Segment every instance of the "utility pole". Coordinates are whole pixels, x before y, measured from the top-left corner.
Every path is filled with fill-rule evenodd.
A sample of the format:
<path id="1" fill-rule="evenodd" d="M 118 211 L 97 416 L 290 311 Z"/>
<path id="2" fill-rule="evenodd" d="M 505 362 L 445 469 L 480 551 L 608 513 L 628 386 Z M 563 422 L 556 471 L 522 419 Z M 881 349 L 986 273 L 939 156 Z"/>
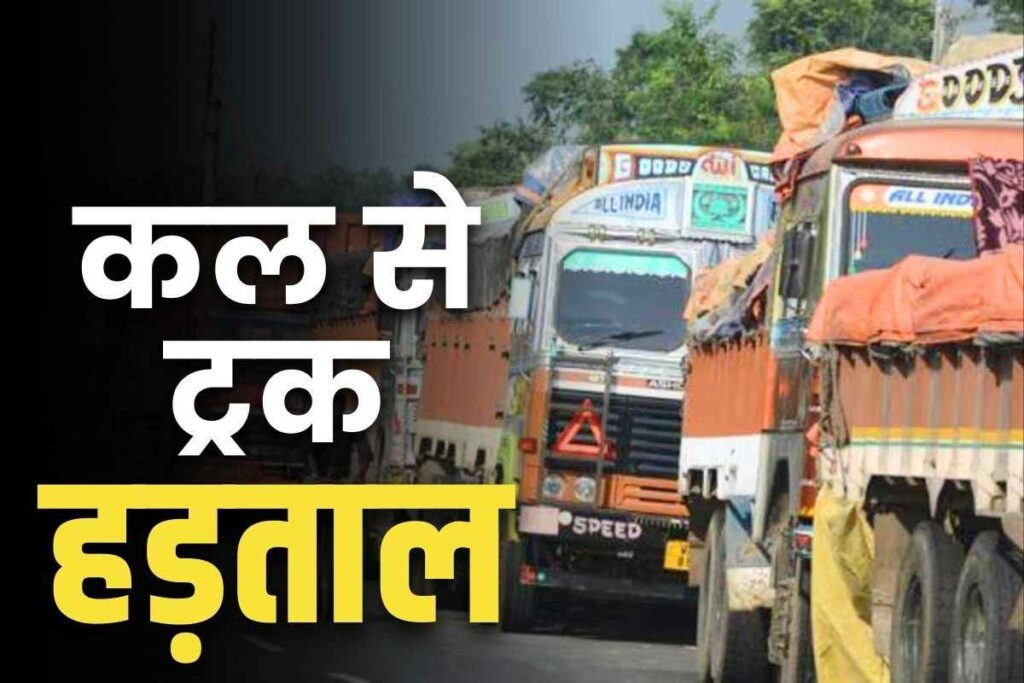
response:
<path id="1" fill-rule="evenodd" d="M 938 63 L 941 59 L 945 51 L 945 44 L 951 18 L 951 12 L 950 8 L 947 4 L 948 0 L 934 0 L 934 17 L 931 56 L 930 62 L 934 63 Z"/>
<path id="2" fill-rule="evenodd" d="M 215 95 L 215 58 L 217 25 L 215 20 L 211 20 L 208 47 L 208 56 L 206 80 L 206 95 L 204 109 L 204 150 L 202 200 L 206 206 L 214 205 L 216 198 L 217 153 L 219 130 L 219 111 L 221 104 Z"/>
<path id="3" fill-rule="evenodd" d="M 991 0 L 969 0 L 969 6 L 958 13 L 954 11 L 954 0 L 934 0 L 934 19 L 931 58 L 931 62 L 938 63 L 944 56 L 963 23 L 973 21 L 979 18 L 991 5 Z"/>

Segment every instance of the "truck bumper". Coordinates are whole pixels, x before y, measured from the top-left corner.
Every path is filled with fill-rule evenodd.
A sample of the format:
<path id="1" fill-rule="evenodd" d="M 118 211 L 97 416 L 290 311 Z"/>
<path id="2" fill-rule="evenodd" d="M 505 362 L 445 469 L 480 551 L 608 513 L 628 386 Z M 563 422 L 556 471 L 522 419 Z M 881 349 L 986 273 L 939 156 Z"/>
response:
<path id="1" fill-rule="evenodd" d="M 546 590 L 570 592 L 579 596 L 605 600 L 613 600 L 686 602 L 695 600 L 696 591 L 688 586 L 685 554 L 688 525 L 686 519 L 644 516 L 604 509 L 538 509 L 525 506 L 519 512 L 518 537 L 525 546 L 524 562 L 519 578 L 521 582 Z"/>
<path id="2" fill-rule="evenodd" d="M 604 601 L 626 601 L 696 603 L 697 589 L 687 586 L 685 574 L 679 574 L 676 582 L 655 582 L 608 576 L 585 574 L 554 568 L 549 568 L 538 573 L 538 578 L 531 585 L 547 590 L 560 591 L 576 594 L 581 597 Z"/>

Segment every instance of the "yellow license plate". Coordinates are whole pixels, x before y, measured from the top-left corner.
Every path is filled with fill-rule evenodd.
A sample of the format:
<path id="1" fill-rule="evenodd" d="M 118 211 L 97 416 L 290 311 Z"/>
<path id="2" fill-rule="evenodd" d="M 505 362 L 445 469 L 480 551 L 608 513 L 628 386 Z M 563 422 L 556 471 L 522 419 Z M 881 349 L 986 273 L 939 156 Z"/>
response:
<path id="1" fill-rule="evenodd" d="M 674 571 L 689 571 L 688 542 L 683 540 L 671 540 L 666 542 L 664 558 L 664 569 Z"/>

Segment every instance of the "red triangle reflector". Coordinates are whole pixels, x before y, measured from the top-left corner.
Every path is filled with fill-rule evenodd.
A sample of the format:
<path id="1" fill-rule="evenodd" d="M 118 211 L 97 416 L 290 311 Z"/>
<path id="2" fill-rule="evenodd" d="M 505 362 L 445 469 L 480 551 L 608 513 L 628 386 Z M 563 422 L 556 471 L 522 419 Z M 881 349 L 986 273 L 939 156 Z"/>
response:
<path id="1" fill-rule="evenodd" d="M 615 458 L 614 447 L 605 440 L 600 420 L 590 399 L 585 399 L 581 407 L 571 419 L 557 438 L 551 449 L 552 453 L 560 455 L 594 457 L 599 457 L 603 454 L 604 458 L 610 460 Z M 595 443 L 574 443 L 584 426 L 588 427 Z"/>

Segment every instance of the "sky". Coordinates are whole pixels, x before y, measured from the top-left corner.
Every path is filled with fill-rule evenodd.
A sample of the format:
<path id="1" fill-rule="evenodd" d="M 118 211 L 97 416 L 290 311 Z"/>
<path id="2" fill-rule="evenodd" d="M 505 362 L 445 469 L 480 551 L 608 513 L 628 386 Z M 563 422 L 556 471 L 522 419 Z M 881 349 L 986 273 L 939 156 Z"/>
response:
<path id="1" fill-rule="evenodd" d="M 218 20 L 217 91 L 220 100 L 221 160 L 226 169 L 268 164 L 301 172 L 317 171 L 333 163 L 352 168 L 388 168 L 400 174 L 422 164 L 444 169 L 456 144 L 474 137 L 480 126 L 525 115 L 521 89 L 536 72 L 589 58 L 606 68 L 612 66 L 616 49 L 626 44 L 635 31 L 657 31 L 666 25 L 663 0 L 294 0 L 285 4 L 268 0 L 216 0 L 211 13 Z M 753 12 L 753 0 L 721 0 L 712 27 L 742 44 Z M 694 1 L 700 12 L 712 5 L 710 0 Z M 953 0 L 960 9 L 970 0 Z M 206 33 L 200 22 L 196 35 Z"/>

